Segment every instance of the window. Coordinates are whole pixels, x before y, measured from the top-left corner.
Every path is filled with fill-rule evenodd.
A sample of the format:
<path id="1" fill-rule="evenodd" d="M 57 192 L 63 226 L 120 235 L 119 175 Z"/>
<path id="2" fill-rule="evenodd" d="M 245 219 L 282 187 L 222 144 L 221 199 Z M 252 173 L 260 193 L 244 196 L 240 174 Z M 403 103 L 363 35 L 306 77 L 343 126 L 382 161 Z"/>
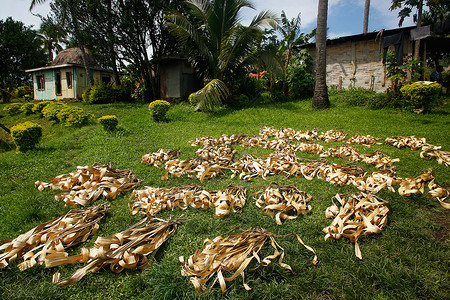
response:
<path id="1" fill-rule="evenodd" d="M 106 84 L 110 83 L 111 81 L 111 76 L 109 75 L 102 74 L 102 82 Z"/>
<path id="2" fill-rule="evenodd" d="M 62 93 L 61 78 L 61 74 L 60 72 L 56 72 L 55 75 L 55 91 L 56 95 L 61 95 Z"/>
<path id="3" fill-rule="evenodd" d="M 44 75 L 36 75 L 36 79 L 37 87 L 38 90 L 45 90 L 45 79 Z"/>
<path id="4" fill-rule="evenodd" d="M 72 89 L 72 72 L 66 72 L 66 77 L 67 87 L 68 89 Z"/>

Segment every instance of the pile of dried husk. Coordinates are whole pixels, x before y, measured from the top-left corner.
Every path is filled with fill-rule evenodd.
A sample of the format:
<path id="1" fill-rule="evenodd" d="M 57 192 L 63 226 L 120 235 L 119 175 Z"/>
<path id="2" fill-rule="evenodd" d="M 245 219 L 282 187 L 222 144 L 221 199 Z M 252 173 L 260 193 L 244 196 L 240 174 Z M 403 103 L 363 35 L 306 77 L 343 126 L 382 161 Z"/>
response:
<path id="1" fill-rule="evenodd" d="M 299 151 L 307 153 L 312 153 L 319 154 L 325 152 L 324 148 L 322 145 L 315 143 L 301 143 L 297 145 L 293 145 L 292 148 L 293 151 Z"/>
<path id="2" fill-rule="evenodd" d="M 441 150 L 441 147 L 437 147 L 433 146 L 429 147 L 424 146 L 423 148 L 422 146 L 422 152 L 420 153 L 420 157 L 424 159 L 426 159 L 435 158 L 439 164 L 442 164 L 446 166 L 450 166 L 450 151 L 447 151 Z"/>
<path id="3" fill-rule="evenodd" d="M 291 185 L 280 186 L 272 182 L 259 197 L 256 201 L 256 205 L 263 210 L 266 214 L 275 218 L 278 225 L 282 225 L 282 220 L 289 219 L 295 219 L 301 214 L 305 214 L 311 211 L 311 206 L 307 203 L 312 199 L 311 195 Z"/>
<path id="4" fill-rule="evenodd" d="M 387 144 L 391 145 L 398 148 L 407 147 L 411 148 L 412 150 L 416 150 L 426 145 L 428 145 L 425 138 L 418 138 L 414 136 L 392 136 L 394 137 L 390 137 L 386 138 L 384 143 Z"/>
<path id="5" fill-rule="evenodd" d="M 95 164 L 91 166 L 78 166 L 77 171 L 72 173 L 61 175 L 51 179 L 50 183 L 45 183 L 41 181 L 36 181 L 35 186 L 41 191 L 47 187 L 64 191 L 65 192 L 54 196 L 57 201 L 63 200 L 66 205 L 73 206 L 77 204 L 84 206 L 93 202 L 103 195 L 107 199 L 115 199 L 119 193 L 130 190 L 138 186 L 142 182 L 129 170 L 121 170 L 112 168 L 110 164 L 106 165 L 102 164 Z"/>
<path id="6" fill-rule="evenodd" d="M 142 162 L 146 164 L 157 166 L 166 162 L 169 160 L 177 158 L 180 154 L 181 150 L 166 149 L 160 148 L 157 152 L 146 154 L 142 156 Z"/>
<path id="7" fill-rule="evenodd" d="M 330 148 L 319 156 L 324 157 L 330 157 L 328 156 L 344 158 L 354 162 L 362 161 L 361 162 L 371 165 L 373 165 L 377 168 L 386 167 L 392 166 L 395 162 L 401 161 L 397 158 L 393 159 L 385 154 L 381 151 L 376 151 L 372 153 L 365 154 L 361 154 L 355 149 L 348 145 L 344 144 L 334 148 Z"/>
<path id="8" fill-rule="evenodd" d="M 81 249 L 81 254 L 69 257 L 56 255 L 47 258 L 45 262 L 47 267 L 52 267 L 60 265 L 71 264 L 79 262 L 88 262 L 85 266 L 79 269 L 71 276 L 60 281 L 60 272 L 55 273 L 53 277 L 53 283 L 61 287 L 71 285 L 82 279 L 86 274 L 95 272 L 104 267 L 109 266 L 112 272 L 119 273 L 125 269 L 143 269 L 152 263 L 155 255 L 158 250 L 176 231 L 180 220 L 165 220 L 154 218 L 151 219 L 145 218 L 126 230 L 108 237 L 99 237 L 95 242 L 94 246 Z"/>
<path id="9" fill-rule="evenodd" d="M 346 143 L 351 144 L 359 144 L 368 146 L 372 145 L 376 143 L 376 139 L 373 136 L 369 135 L 362 135 L 356 134 L 347 140 Z"/>
<path id="10" fill-rule="evenodd" d="M 351 242 L 355 244 L 355 256 L 362 260 L 362 255 L 357 241 L 363 236 L 373 234 L 380 233 L 387 222 L 387 214 L 389 210 L 386 205 L 388 202 L 374 195 L 359 192 L 351 195 L 337 194 L 333 199 L 337 200 L 337 205 L 333 200 L 333 205 L 327 208 L 326 213 L 326 218 L 335 218 L 330 225 L 322 230 L 326 233 L 325 240 L 329 238 L 339 239 L 343 237 L 349 238 Z"/>
<path id="11" fill-rule="evenodd" d="M 133 191 L 132 196 L 136 198 L 131 206 L 132 214 L 142 214 L 152 216 L 163 210 L 171 209 L 172 211 L 176 206 L 184 210 L 188 207 L 201 208 L 216 207 L 215 216 L 219 218 L 229 214 L 230 210 L 236 212 L 240 212 L 244 206 L 246 201 L 246 189 L 243 187 L 238 187 L 230 186 L 222 190 L 214 192 L 209 192 L 202 187 L 194 184 L 185 185 L 169 188 L 160 188 L 146 187 L 145 189 Z"/>
<path id="12" fill-rule="evenodd" d="M 328 130 L 328 131 L 324 133 L 323 132 L 316 138 L 319 140 L 323 140 L 328 143 L 329 142 L 343 141 L 347 136 L 348 135 L 343 132 L 334 130 Z"/>
<path id="13" fill-rule="evenodd" d="M 65 215 L 41 224 L 10 241 L 1 241 L 4 243 L 0 248 L 3 252 L 0 256 L 0 268 L 4 268 L 12 261 L 23 258 L 24 261 L 17 266 L 22 270 L 35 266 L 37 264 L 42 264 L 47 257 L 56 256 L 67 256 L 65 249 L 86 241 L 88 237 L 96 233 L 99 227 L 98 222 L 105 216 L 108 211 L 108 207 L 103 204 L 83 210 L 71 210 Z"/>
<path id="14" fill-rule="evenodd" d="M 268 266 L 276 257 L 281 267 L 292 270 L 290 266 L 282 262 L 284 257 L 284 249 L 279 245 L 275 239 L 275 235 L 260 227 L 253 227 L 248 230 L 226 236 L 219 236 L 211 240 L 207 238 L 204 242 L 202 250 L 197 249 L 194 255 L 190 256 L 186 262 L 184 257 L 180 257 L 180 261 L 184 266 L 181 272 L 182 276 L 191 276 L 190 281 L 194 286 L 196 292 L 211 289 L 218 280 L 223 294 L 226 292 L 226 282 L 231 281 L 240 275 L 243 279 L 243 285 L 246 290 L 252 289 L 245 283 L 244 274 L 245 270 L 254 259 L 262 266 Z M 259 257 L 261 251 L 271 246 L 274 250 L 274 253 L 264 258 Z M 304 247 L 315 254 L 315 251 L 309 246 L 305 245 L 298 235 L 293 234 Z M 317 264 L 317 256 L 315 255 L 313 259 L 313 264 Z M 207 288 L 208 282 L 215 277 L 211 284 Z M 225 272 L 231 272 L 228 278 Z"/>
<path id="15" fill-rule="evenodd" d="M 265 127 L 265 126 L 260 129 L 259 134 L 259 135 L 267 138 L 272 137 L 274 137 L 278 139 L 281 138 L 286 138 L 290 140 L 306 141 L 310 141 L 317 137 L 318 135 L 318 129 L 309 130 L 305 131 L 297 131 L 293 129 L 289 128 L 283 128 L 277 129 L 270 127 Z"/>

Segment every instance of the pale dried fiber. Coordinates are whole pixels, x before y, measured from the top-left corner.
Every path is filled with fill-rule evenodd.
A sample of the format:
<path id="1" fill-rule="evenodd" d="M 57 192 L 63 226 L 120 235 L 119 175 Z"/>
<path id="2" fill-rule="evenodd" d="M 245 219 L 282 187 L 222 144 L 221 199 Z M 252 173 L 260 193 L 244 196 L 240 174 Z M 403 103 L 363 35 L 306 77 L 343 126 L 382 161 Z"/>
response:
<path id="1" fill-rule="evenodd" d="M 243 134 L 235 134 L 229 135 L 223 134 L 221 137 L 217 138 L 212 137 L 208 136 L 197 138 L 194 140 L 189 141 L 189 143 L 193 146 L 212 146 L 225 145 L 240 144 L 242 140 L 248 137 L 247 135 Z"/>
<path id="2" fill-rule="evenodd" d="M 65 215 L 39 225 L 10 241 L 2 241 L 6 243 L 0 246 L 0 251 L 4 251 L 0 256 L 0 268 L 4 268 L 12 261 L 23 258 L 23 262 L 18 265 L 21 270 L 25 270 L 38 264 L 42 264 L 47 257 L 55 255 L 67 256 L 66 249 L 86 241 L 91 235 L 95 234 L 99 227 L 98 222 L 105 216 L 108 211 L 108 206 L 102 204 L 83 210 L 71 210 Z"/>
<path id="3" fill-rule="evenodd" d="M 166 149 L 160 148 L 157 152 L 146 154 L 142 156 L 142 162 L 146 164 L 157 166 L 166 162 L 169 160 L 177 158 L 180 154 L 181 150 Z"/>
<path id="4" fill-rule="evenodd" d="M 182 175 L 186 175 L 191 178 L 196 178 L 202 181 L 206 179 L 211 179 L 215 178 L 220 175 L 223 175 L 224 170 L 229 169 L 229 162 L 226 160 L 215 162 L 211 162 L 198 158 L 199 159 L 177 160 L 179 159 L 171 160 L 167 161 L 165 165 L 166 173 L 161 179 L 164 180 L 168 180 L 169 173 L 173 177 L 179 177 Z"/>
<path id="5" fill-rule="evenodd" d="M 243 180 L 251 180 L 251 178 L 256 176 L 260 176 L 264 178 L 269 175 L 269 170 L 265 168 L 265 161 L 250 154 L 245 154 L 241 159 L 236 162 L 231 166 L 231 170 L 233 173 L 233 177 L 239 174 L 239 178 Z"/>
<path id="6" fill-rule="evenodd" d="M 433 180 L 429 182 L 429 192 L 426 194 L 431 197 L 435 197 L 445 209 L 450 209 L 450 203 L 446 202 L 445 201 L 449 199 L 450 194 L 450 190 L 447 188 L 441 187 L 436 184 L 435 184 L 434 180 Z"/>
<path id="7" fill-rule="evenodd" d="M 334 157 L 338 157 L 348 159 L 351 161 L 360 161 L 360 155 L 357 150 L 350 146 L 346 144 L 343 144 L 335 148 L 330 148 L 319 156 L 323 157 L 327 157 L 331 156 Z"/>
<path id="8" fill-rule="evenodd" d="M 295 219 L 301 214 L 305 214 L 311 211 L 311 206 L 307 203 L 312 199 L 311 195 L 291 185 L 287 185 L 281 186 L 272 182 L 258 198 L 255 205 L 268 215 L 275 218 L 278 225 L 282 225 L 282 220 L 289 219 Z"/>
<path id="9" fill-rule="evenodd" d="M 394 159 L 385 154 L 381 151 L 376 151 L 374 152 L 360 155 L 360 158 L 361 162 L 371 165 L 373 165 L 377 168 L 383 168 L 392 166 L 395 163 L 400 161 L 399 157 Z"/>
<path id="10" fill-rule="evenodd" d="M 199 208 L 203 208 L 216 207 L 215 215 L 218 219 L 229 214 L 231 210 L 238 212 L 242 211 L 246 201 L 246 189 L 243 187 L 238 187 L 230 186 L 222 190 L 215 192 L 206 191 L 203 187 L 193 184 L 178 186 L 170 188 L 159 188 L 147 187 L 143 189 L 133 191 L 132 196 L 135 200 L 131 206 L 132 214 L 140 214 L 153 216 L 163 210 L 172 210 L 177 207 L 184 209 L 188 207 Z"/>
<path id="11" fill-rule="evenodd" d="M 400 188 L 399 186 L 398 193 L 402 196 L 409 196 L 413 194 L 424 194 L 425 192 L 426 183 L 430 182 L 430 181 L 434 180 L 434 176 L 432 174 L 432 169 L 429 169 L 425 171 L 425 172 L 418 176 L 413 178 L 402 178 L 400 184 Z"/>
<path id="12" fill-rule="evenodd" d="M 320 154 L 324 152 L 325 152 L 324 148 L 322 145 L 315 143 L 301 143 L 297 145 L 292 145 L 292 150 L 295 151 L 299 151 L 307 153 L 311 153 Z"/>
<path id="13" fill-rule="evenodd" d="M 203 146 L 205 147 L 199 149 L 195 152 L 198 157 L 206 161 L 220 163 L 226 165 L 230 164 L 233 159 L 233 157 L 237 150 L 233 150 L 230 145 L 226 145 L 224 146 Z"/>
<path id="14" fill-rule="evenodd" d="M 109 266 L 112 272 L 118 273 L 126 269 L 143 269 L 149 266 L 153 262 L 155 254 L 158 250 L 176 231 L 178 225 L 182 222 L 178 219 L 173 221 L 154 218 L 145 218 L 126 230 L 108 237 L 99 237 L 95 242 L 94 246 L 81 249 L 81 254 L 69 257 L 63 257 L 56 255 L 52 257 L 47 257 L 45 261 L 47 267 L 52 267 L 60 265 L 73 264 L 79 262 L 88 262 L 85 266 L 79 269 L 71 276 L 65 279 L 61 280 L 59 271 L 53 275 L 53 283 L 60 287 L 71 285 L 79 281 L 89 273 L 93 273 L 104 267 Z"/>
<path id="15" fill-rule="evenodd" d="M 422 152 L 420 153 L 420 157 L 424 159 L 429 159 L 434 158 L 437 160 L 438 164 L 442 164 L 446 166 L 450 166 L 450 151 L 448 151 L 440 150 L 441 147 L 422 147 Z"/>
<path id="16" fill-rule="evenodd" d="M 319 140 L 323 140 L 326 142 L 330 142 L 343 141 L 347 136 L 348 135 L 340 131 L 332 130 L 328 130 L 328 131 L 324 133 L 323 132 L 316 138 Z"/>
<path id="17" fill-rule="evenodd" d="M 325 241 L 329 238 L 339 239 L 343 237 L 350 239 L 351 242 L 355 244 L 355 254 L 357 258 L 362 259 L 362 255 L 357 241 L 363 236 L 378 233 L 380 233 L 387 222 L 387 214 L 389 210 L 386 205 L 388 202 L 374 195 L 359 192 L 355 194 L 349 195 L 338 194 L 332 199 L 333 205 L 327 208 L 326 213 L 326 218 L 334 218 L 330 226 L 323 229 L 326 234 Z M 336 204 L 333 199 L 337 200 Z"/>
<path id="18" fill-rule="evenodd" d="M 293 129 L 289 128 L 284 128 L 276 129 L 272 127 L 262 127 L 259 132 L 259 135 L 267 138 L 272 137 L 274 137 L 278 139 L 282 138 L 286 138 L 290 140 L 306 141 L 310 141 L 317 137 L 318 133 L 318 130 L 316 129 L 304 131 L 297 131 Z"/>
<path id="19" fill-rule="evenodd" d="M 246 290 L 252 289 L 245 282 L 244 272 L 253 260 L 257 261 L 260 266 L 268 266 L 273 260 L 277 258 L 280 266 L 292 271 L 291 267 L 283 262 L 284 255 L 284 250 L 275 239 L 275 235 L 260 227 L 253 227 L 245 231 L 241 229 L 239 233 L 231 234 L 227 236 L 218 236 L 212 240 L 207 238 L 204 242 L 202 250 L 199 249 L 185 261 L 184 257 L 178 258 L 183 265 L 181 272 L 182 276 L 188 276 L 195 289 L 196 292 L 211 289 L 218 281 L 223 294 L 226 294 L 226 283 L 235 279 L 236 277 L 241 276 L 243 280 L 243 285 Z M 291 234 L 308 250 L 314 253 L 313 264 L 317 264 L 317 257 L 314 250 L 303 242 L 297 234 Z M 274 253 L 263 258 L 259 257 L 260 253 L 270 247 L 273 247 Z M 230 277 L 226 277 L 229 273 Z"/>
<path id="20" fill-rule="evenodd" d="M 386 188 L 395 193 L 394 185 L 400 184 L 401 179 L 396 178 L 394 169 L 384 169 L 378 171 L 365 173 L 364 176 L 359 177 L 357 176 L 353 177 L 351 181 L 353 185 L 357 187 L 360 191 L 367 191 L 373 193 L 377 193 L 381 190 Z"/>
<path id="21" fill-rule="evenodd" d="M 394 137 L 389 137 L 385 139 L 384 143 L 387 144 L 391 145 L 398 148 L 407 147 L 411 148 L 412 150 L 416 150 L 426 145 L 427 145 L 426 139 L 424 138 L 418 138 L 414 136 L 392 136 Z"/>
<path id="22" fill-rule="evenodd" d="M 346 143 L 351 144 L 359 144 L 368 146 L 372 145 L 376 143 L 376 139 L 373 136 L 369 135 L 362 135 L 356 134 L 347 140 Z"/>
<path id="23" fill-rule="evenodd" d="M 103 195 L 107 199 L 115 199 L 117 195 L 124 191 L 128 191 L 140 185 L 141 181 L 129 170 L 121 170 L 112 168 L 110 164 L 106 165 L 102 164 L 95 164 L 91 166 L 77 167 L 77 171 L 72 173 L 56 176 L 48 184 L 41 181 L 36 181 L 35 186 L 41 191 L 47 187 L 64 191 L 65 192 L 54 196 L 57 201 L 64 201 L 66 205 L 73 206 L 78 204 L 84 206 L 93 202 Z"/>

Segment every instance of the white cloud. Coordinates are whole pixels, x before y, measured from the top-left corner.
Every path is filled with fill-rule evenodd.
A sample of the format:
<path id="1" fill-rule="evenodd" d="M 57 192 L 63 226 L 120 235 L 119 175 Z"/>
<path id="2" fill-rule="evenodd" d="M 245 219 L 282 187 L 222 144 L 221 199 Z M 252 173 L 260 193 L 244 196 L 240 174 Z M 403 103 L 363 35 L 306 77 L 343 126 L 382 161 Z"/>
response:
<path id="1" fill-rule="evenodd" d="M 29 10 L 31 0 L 1 0 L 0 19 L 4 20 L 9 17 L 11 17 L 15 20 L 21 21 L 27 26 L 34 25 L 33 29 L 38 29 L 41 22 L 39 17 L 33 15 Z M 39 14 L 45 16 L 49 13 L 50 9 L 49 4 L 50 0 L 47 0 L 47 2 L 43 4 L 36 5 L 35 9 L 33 9 L 33 14 Z"/>

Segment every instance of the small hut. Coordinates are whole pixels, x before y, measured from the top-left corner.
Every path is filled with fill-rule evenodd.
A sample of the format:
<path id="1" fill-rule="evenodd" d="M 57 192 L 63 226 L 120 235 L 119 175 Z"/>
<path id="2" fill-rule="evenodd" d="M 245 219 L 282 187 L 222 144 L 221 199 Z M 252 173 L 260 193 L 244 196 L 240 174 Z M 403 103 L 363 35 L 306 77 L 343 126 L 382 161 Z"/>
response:
<path id="1" fill-rule="evenodd" d="M 50 66 L 26 70 L 27 72 L 32 74 L 35 100 L 50 100 L 73 99 L 81 99 L 84 91 L 90 85 L 82 57 L 82 53 L 80 48 L 70 48 L 59 52 Z M 107 83 L 111 82 L 112 75 L 112 71 L 100 67 L 93 57 L 87 52 L 86 54 L 87 64 L 90 68 L 95 82 L 103 82 Z"/>

